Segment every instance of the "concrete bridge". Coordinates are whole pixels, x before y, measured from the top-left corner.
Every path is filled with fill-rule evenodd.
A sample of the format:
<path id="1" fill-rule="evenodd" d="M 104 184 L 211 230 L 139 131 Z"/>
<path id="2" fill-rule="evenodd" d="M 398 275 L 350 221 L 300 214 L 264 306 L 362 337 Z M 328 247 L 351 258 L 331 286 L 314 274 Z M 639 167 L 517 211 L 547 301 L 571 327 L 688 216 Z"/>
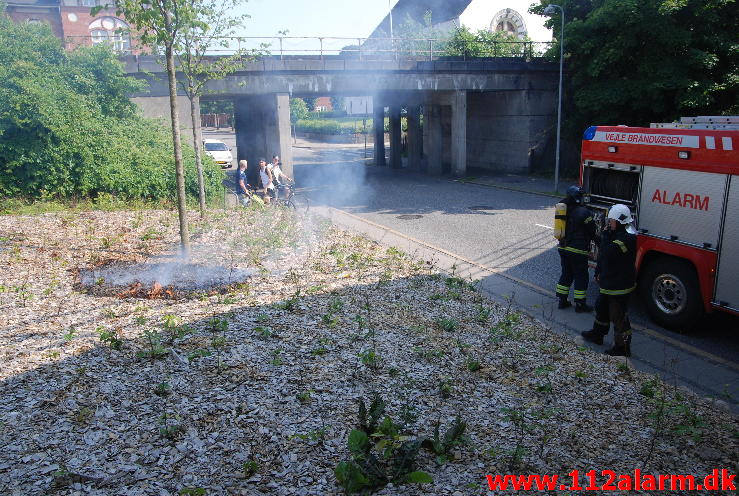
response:
<path id="1" fill-rule="evenodd" d="M 222 79 L 208 82 L 206 99 L 233 99 L 238 157 L 254 164 L 258 157 L 279 153 L 289 169 L 292 163 L 290 135 L 289 98 L 305 96 L 373 96 L 374 104 L 374 141 L 376 164 L 401 169 L 401 106 L 407 110 L 407 167 L 433 174 L 449 173 L 462 177 L 470 167 L 499 171 L 526 172 L 552 162 L 553 125 L 556 115 L 558 65 L 539 59 L 508 58 L 413 60 L 404 59 L 372 61 L 343 56 L 263 57 L 246 64 L 238 71 Z M 168 116 L 168 94 L 165 69 L 152 57 L 136 56 L 125 59 L 126 72 L 148 81 L 149 91 L 134 98 L 148 116 Z M 390 148 L 386 159 L 383 129 L 384 106 L 389 108 Z M 181 123 L 189 123 L 189 104 L 184 96 L 180 96 Z"/>

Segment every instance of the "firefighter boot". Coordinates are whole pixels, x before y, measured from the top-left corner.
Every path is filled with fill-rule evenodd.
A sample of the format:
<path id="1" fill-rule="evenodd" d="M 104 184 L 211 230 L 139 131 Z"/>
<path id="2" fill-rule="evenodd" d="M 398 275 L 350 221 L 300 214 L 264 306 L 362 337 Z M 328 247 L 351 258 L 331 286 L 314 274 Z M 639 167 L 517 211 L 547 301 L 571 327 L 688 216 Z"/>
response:
<path id="1" fill-rule="evenodd" d="M 594 308 L 586 304 L 586 300 L 584 299 L 576 299 L 575 302 L 575 312 L 578 313 L 588 313 L 592 312 L 593 309 Z"/>
<path id="2" fill-rule="evenodd" d="M 558 309 L 565 309 L 571 307 L 572 305 L 568 300 L 568 295 L 566 295 L 558 294 L 559 301 L 558 305 Z"/>
<path id="3" fill-rule="evenodd" d="M 631 339 L 631 333 L 616 333 L 614 337 L 614 346 L 608 350 L 605 351 L 605 353 L 611 356 L 619 356 L 630 357 L 631 355 L 630 347 Z"/>
<path id="4" fill-rule="evenodd" d="M 593 329 L 581 332 L 581 336 L 587 341 L 600 345 L 602 345 L 604 341 L 603 342 L 604 335 L 601 333 Z"/>

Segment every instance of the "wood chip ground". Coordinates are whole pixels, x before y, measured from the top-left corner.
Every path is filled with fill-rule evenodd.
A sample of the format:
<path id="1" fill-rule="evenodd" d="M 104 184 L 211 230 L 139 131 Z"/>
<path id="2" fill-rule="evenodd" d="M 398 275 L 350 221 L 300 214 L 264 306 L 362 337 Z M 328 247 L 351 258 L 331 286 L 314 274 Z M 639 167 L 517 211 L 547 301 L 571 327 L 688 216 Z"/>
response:
<path id="1" fill-rule="evenodd" d="M 737 473 L 739 424 L 720 400 L 703 399 L 630 368 L 627 362 L 593 353 L 507 306 L 490 301 L 464 281 L 437 273 L 435 265 L 317 221 L 271 208 L 265 211 L 211 212 L 205 221 L 192 216 L 193 264 L 252 275 L 219 288 L 179 293 L 176 286 L 129 293 L 109 279 L 80 285 L 79 273 L 106 264 L 153 264 L 176 259 L 177 220 L 165 211 L 107 212 L 95 211 L 0 217 L 0 495 L 173 495 L 185 488 L 202 488 L 211 495 L 340 495 L 332 470 L 349 455 L 345 441 L 355 425 L 358 400 L 379 392 L 396 418 L 403 411 L 413 413 L 412 435 L 430 435 L 436 422 L 446 427 L 457 415 L 468 423 L 467 440 L 443 466 L 424 452 L 417 467 L 433 475 L 433 485 L 388 485 L 376 494 L 489 495 L 484 475 L 509 473 L 566 474 L 574 469 L 703 475 L 718 467 Z M 254 461 L 255 474 L 245 474 L 243 464 Z M 511 419 L 514 411 L 525 419 L 525 427 Z M 213 318 L 228 322 L 219 331 Z M 152 335 L 161 341 L 153 354 Z"/>

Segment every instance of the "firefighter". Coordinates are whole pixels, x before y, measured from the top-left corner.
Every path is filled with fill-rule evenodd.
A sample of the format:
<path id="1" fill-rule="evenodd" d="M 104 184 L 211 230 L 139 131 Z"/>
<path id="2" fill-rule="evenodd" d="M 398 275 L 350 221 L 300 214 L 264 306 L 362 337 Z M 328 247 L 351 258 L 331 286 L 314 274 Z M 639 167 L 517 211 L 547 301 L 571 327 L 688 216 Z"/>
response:
<path id="1" fill-rule="evenodd" d="M 595 275 L 600 287 L 600 293 L 596 302 L 596 314 L 592 329 L 581 333 L 585 340 L 598 344 L 603 344 L 603 337 L 608 334 L 611 321 L 614 326 L 614 346 L 605 352 L 612 356 L 631 356 L 630 344 L 632 332 L 627 312 L 630 295 L 635 289 L 636 285 L 635 259 L 636 255 L 636 241 L 635 230 L 631 224 L 633 219 L 628 206 L 617 204 L 612 206 L 608 213 L 608 227 L 602 234 L 599 255 Z"/>
<path id="2" fill-rule="evenodd" d="M 556 293 L 559 299 L 558 308 L 563 309 L 573 306 L 568 300 L 570 285 L 574 284 L 575 312 L 590 312 L 594 309 L 586 304 L 586 295 L 589 277 L 588 272 L 588 255 L 591 241 L 595 236 L 595 226 L 592 215 L 589 209 L 582 205 L 583 189 L 573 184 L 567 190 L 567 197 L 561 202 L 567 205 L 565 232 L 564 236 L 559 241 L 559 253 L 561 261 L 561 275 L 556 286 Z"/>

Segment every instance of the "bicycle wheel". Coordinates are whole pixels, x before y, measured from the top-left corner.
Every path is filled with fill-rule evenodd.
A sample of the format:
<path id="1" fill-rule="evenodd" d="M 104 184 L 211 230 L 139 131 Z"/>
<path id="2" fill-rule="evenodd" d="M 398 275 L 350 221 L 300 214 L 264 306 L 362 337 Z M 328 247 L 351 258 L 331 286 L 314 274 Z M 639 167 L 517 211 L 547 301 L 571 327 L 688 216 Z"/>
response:
<path id="1" fill-rule="evenodd" d="M 290 201 L 293 205 L 296 210 L 302 213 L 307 213 L 309 209 L 309 202 L 307 197 L 301 194 L 295 194 L 291 196 Z"/>
<path id="2" fill-rule="evenodd" d="M 295 205 L 288 199 L 276 199 L 272 201 L 272 204 L 279 207 L 295 209 Z"/>

